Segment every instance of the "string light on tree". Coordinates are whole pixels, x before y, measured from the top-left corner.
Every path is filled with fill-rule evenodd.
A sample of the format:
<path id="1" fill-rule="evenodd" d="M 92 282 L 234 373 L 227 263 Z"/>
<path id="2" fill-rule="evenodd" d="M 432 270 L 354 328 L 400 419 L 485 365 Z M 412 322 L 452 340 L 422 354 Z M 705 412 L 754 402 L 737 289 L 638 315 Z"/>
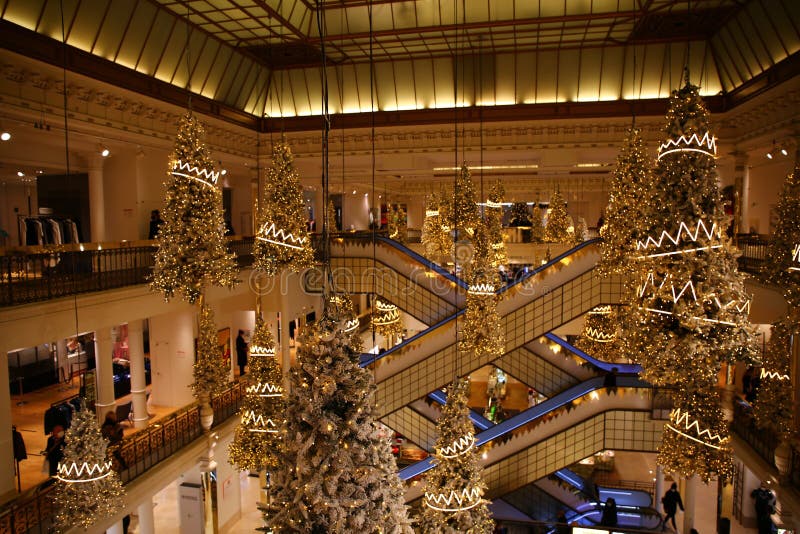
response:
<path id="1" fill-rule="evenodd" d="M 494 528 L 487 501 L 482 497 L 487 487 L 482 478 L 482 470 L 478 462 L 478 452 L 474 445 L 473 425 L 469 417 L 468 397 L 469 383 L 467 379 L 456 379 L 447 389 L 447 399 L 437 424 L 438 437 L 434 448 L 435 464 L 426 477 L 423 505 L 417 524 L 421 532 L 434 532 L 452 534 L 467 532 L 478 534 L 490 534 Z"/>
<path id="2" fill-rule="evenodd" d="M 377 298 L 376 297 L 372 317 L 372 324 L 375 329 L 377 334 L 385 338 L 387 342 L 388 348 L 392 347 L 403 333 L 403 327 L 399 310 L 396 305 Z"/>
<path id="3" fill-rule="evenodd" d="M 800 223 L 800 166 L 796 166 L 791 174 L 785 178 L 774 212 L 777 223 L 769 243 L 766 257 L 770 260 L 765 263 L 765 275 L 768 281 L 781 288 L 790 307 L 800 308 Z"/>
<path id="4" fill-rule="evenodd" d="M 587 313 L 582 333 L 574 345 L 596 359 L 609 362 L 618 361 L 623 358 L 620 349 L 617 333 L 618 328 L 616 312 L 610 305 L 602 305 L 594 308 Z"/>
<path id="5" fill-rule="evenodd" d="M 444 258 L 448 258 L 452 255 L 453 243 L 448 230 L 444 230 L 443 223 L 448 220 L 447 209 L 442 209 L 442 198 L 447 194 L 443 191 L 441 195 L 437 193 L 429 194 L 426 204 L 425 218 L 423 225 L 421 236 L 421 240 L 425 248 L 425 254 L 430 259 L 442 263 Z"/>
<path id="6" fill-rule="evenodd" d="M 225 224 L 222 203 L 222 191 L 216 186 L 219 173 L 215 171 L 209 150 L 203 142 L 203 127 L 192 113 L 188 112 L 179 122 L 176 141 L 170 159 L 164 205 L 161 211 L 163 221 L 156 238 L 157 247 L 154 270 L 151 282 L 151 290 L 162 292 L 168 301 L 176 292 L 181 293 L 187 302 L 193 303 L 198 299 L 207 283 L 231 289 L 237 282 L 238 269 L 233 254 L 228 252 L 224 235 Z"/>
<path id="7" fill-rule="evenodd" d="M 758 427 L 773 432 L 783 441 L 788 441 L 794 434 L 793 388 L 790 375 L 791 363 L 792 337 L 800 335 L 800 314 L 796 310 L 773 325 L 770 339 L 762 358 L 762 368 L 760 372 L 760 383 L 757 396 L 753 404 L 753 413 Z"/>
<path id="8" fill-rule="evenodd" d="M 548 218 L 544 230 L 544 234 L 543 238 L 545 242 L 556 243 L 562 243 L 566 242 L 569 236 L 568 228 L 571 226 L 567 213 L 565 200 L 557 188 L 551 197 L 548 212 Z"/>
<path id="9" fill-rule="evenodd" d="M 64 456 L 57 469 L 54 503 L 57 509 L 55 525 L 59 531 L 65 531 L 75 526 L 87 529 L 96 523 L 112 516 L 125 506 L 122 500 L 125 493 L 117 474 L 112 468 L 112 462 L 108 459 L 107 450 L 108 443 L 98 430 L 96 415 L 81 402 L 81 409 L 75 412 L 65 438 Z"/>
<path id="10" fill-rule="evenodd" d="M 490 244 L 492 255 L 491 265 L 495 268 L 499 268 L 508 264 L 508 259 L 505 241 L 505 235 L 502 228 L 503 210 L 503 204 L 505 193 L 504 187 L 498 179 L 491 186 L 486 204 L 485 218 L 488 236 L 488 240 Z"/>
<path id="11" fill-rule="evenodd" d="M 452 207 L 448 214 L 450 218 L 450 227 L 456 231 L 456 235 L 458 240 L 468 239 L 472 237 L 476 228 L 480 223 L 480 215 L 478 210 L 476 197 L 470 171 L 466 163 L 463 163 L 460 171 L 456 178 L 455 189 Z"/>
<path id="12" fill-rule="evenodd" d="M 213 312 L 208 304 L 201 299 L 198 323 L 198 332 L 196 360 L 193 369 L 194 381 L 191 386 L 195 396 L 199 399 L 204 400 L 206 396 L 220 393 L 227 385 L 230 370 L 227 363 L 220 353 L 218 345 L 218 335 Z"/>

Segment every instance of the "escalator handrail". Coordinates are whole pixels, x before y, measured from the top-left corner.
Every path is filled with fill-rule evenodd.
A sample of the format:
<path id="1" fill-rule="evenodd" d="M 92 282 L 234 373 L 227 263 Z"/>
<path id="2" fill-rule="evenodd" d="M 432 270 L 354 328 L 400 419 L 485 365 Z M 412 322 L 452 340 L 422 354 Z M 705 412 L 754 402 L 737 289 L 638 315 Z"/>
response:
<path id="1" fill-rule="evenodd" d="M 615 366 L 620 374 L 636 374 L 640 373 L 642 369 L 640 365 L 635 364 L 613 363 L 596 359 L 580 349 L 571 344 L 562 338 L 552 333 L 546 333 L 545 337 L 581 358 L 606 372 L 610 372 Z"/>
<path id="2" fill-rule="evenodd" d="M 491 441 L 499 438 L 535 420 L 552 411 L 562 408 L 574 400 L 592 392 L 603 388 L 604 377 L 594 377 L 557 394 L 537 405 L 529 408 L 510 418 L 476 435 L 476 446 L 481 446 Z M 432 467 L 433 456 L 424 459 L 400 470 L 399 475 L 402 480 L 408 480 L 425 472 Z M 653 387 L 635 376 L 618 376 L 616 387 L 645 388 Z"/>
<path id="3" fill-rule="evenodd" d="M 360 366 L 365 367 L 381 359 L 401 350 L 405 347 L 452 321 L 457 317 L 465 313 L 467 309 L 462 309 L 457 312 L 445 318 L 424 330 L 396 345 L 390 349 L 380 354 L 362 353 L 360 357 Z M 571 254 L 580 250 L 588 245 L 600 242 L 601 238 L 596 238 L 584 242 L 573 248 L 566 251 L 547 263 L 530 271 L 520 278 L 498 290 L 497 293 L 500 294 L 517 285 L 523 283 L 528 279 L 558 262 Z"/>

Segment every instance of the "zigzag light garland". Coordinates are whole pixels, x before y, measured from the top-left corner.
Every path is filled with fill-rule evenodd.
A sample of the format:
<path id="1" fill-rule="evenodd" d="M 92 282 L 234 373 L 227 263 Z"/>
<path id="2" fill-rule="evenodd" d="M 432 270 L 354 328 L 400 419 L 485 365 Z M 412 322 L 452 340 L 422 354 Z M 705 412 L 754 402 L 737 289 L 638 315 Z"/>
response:
<path id="1" fill-rule="evenodd" d="M 280 385 L 275 385 L 268 383 L 262 383 L 258 382 L 260 383 L 250 385 L 246 389 L 246 393 L 253 393 L 257 394 L 261 397 L 280 397 L 284 391 Z"/>
<path id="2" fill-rule="evenodd" d="M 488 209 L 489 208 L 499 209 L 503 207 L 503 203 L 501 202 L 494 202 L 490 200 L 487 199 L 485 205 Z"/>
<path id="3" fill-rule="evenodd" d="M 705 154 L 715 158 L 717 152 L 716 141 L 716 137 L 712 136 L 707 131 L 701 138 L 695 133 L 688 138 L 682 135 L 676 140 L 670 139 L 660 145 L 657 159 L 659 160 L 666 155 L 675 152 L 696 152 Z"/>
<path id="4" fill-rule="evenodd" d="M 249 427 L 248 432 L 273 433 L 278 433 L 277 425 L 272 420 L 254 412 L 251 410 L 244 413 L 241 418 L 241 423 Z"/>
<path id="5" fill-rule="evenodd" d="M 616 337 L 615 333 L 608 334 L 590 326 L 585 328 L 584 332 L 586 337 L 592 341 L 600 343 L 606 343 L 613 342 Z"/>
<path id="6" fill-rule="evenodd" d="M 796 263 L 800 264 L 800 244 L 796 244 L 793 250 L 792 257 L 792 261 Z M 800 271 L 800 266 L 792 266 L 787 269 L 793 271 Z"/>
<path id="7" fill-rule="evenodd" d="M 251 344 L 249 347 L 249 355 L 255 357 L 273 357 L 276 355 L 276 351 L 275 346 L 268 347 L 264 347 L 257 345 Z"/>
<path id="8" fill-rule="evenodd" d="M 107 461 L 101 465 L 96 463 L 91 465 L 85 462 L 79 465 L 75 462 L 63 463 L 58 463 L 56 478 L 66 483 L 83 483 L 90 482 L 102 479 L 110 475 L 112 471 L 112 461 Z"/>
<path id="9" fill-rule="evenodd" d="M 590 315 L 606 315 L 611 314 L 612 310 L 610 305 L 601 305 L 595 307 L 588 312 L 586 312 Z"/>
<path id="10" fill-rule="evenodd" d="M 703 220 L 698 220 L 696 227 L 693 232 L 686 223 L 681 222 L 677 231 L 674 236 L 665 230 L 661 234 L 658 239 L 648 236 L 646 240 L 642 241 L 637 240 L 636 245 L 637 250 L 646 250 L 651 247 L 657 249 L 661 248 L 664 244 L 665 239 L 674 245 L 678 245 L 681 240 L 685 242 L 696 242 L 702 231 L 703 235 L 708 239 L 720 239 L 721 233 L 716 223 L 712 224 L 711 228 L 708 228 Z M 722 248 L 722 244 L 717 244 L 666 252 L 647 254 L 637 257 L 637 259 L 642 259 L 688 253 L 719 248 Z"/>
<path id="11" fill-rule="evenodd" d="M 360 322 L 358 318 L 353 318 L 345 321 L 344 328 L 344 333 L 350 333 L 356 330 L 360 326 Z"/>
<path id="12" fill-rule="evenodd" d="M 727 440 L 722 438 L 719 434 L 714 434 L 708 429 L 701 429 L 698 420 L 690 420 L 690 414 L 682 411 L 679 407 L 670 411 L 670 419 L 671 423 L 664 425 L 671 430 L 681 435 L 711 448 L 720 449 Z M 686 433 L 691 431 L 695 434 L 695 437 Z M 676 428 L 683 424 L 683 429 Z M 718 445 L 711 443 L 714 440 Z"/>
<path id="13" fill-rule="evenodd" d="M 470 451 L 474 446 L 476 441 L 473 434 L 469 434 L 462 437 L 452 443 L 452 445 L 444 447 L 439 451 L 440 456 L 447 458 L 454 458 L 462 455 Z"/>
<path id="14" fill-rule="evenodd" d="M 432 217 L 439 216 L 439 210 L 430 210 L 430 209 L 425 211 L 425 216 L 428 217 Z"/>
<path id="15" fill-rule="evenodd" d="M 744 313 L 749 314 L 751 301 L 750 299 L 742 303 L 733 300 L 723 305 L 715 295 L 709 295 L 714 298 L 712 301 L 717 307 L 720 312 L 728 312 L 733 311 L 739 313 Z M 688 291 L 693 301 L 697 302 L 697 296 L 693 282 L 690 280 L 681 288 L 677 290 L 675 285 L 671 283 L 671 291 L 673 304 L 677 303 Z M 668 277 L 665 277 L 660 284 L 656 284 L 654 273 L 649 273 L 645 282 L 639 289 L 639 297 L 643 298 L 648 286 L 651 286 L 659 291 L 666 283 Z M 728 325 L 729 326 L 736 326 L 735 322 L 721 320 L 704 317 L 694 317 L 694 319 L 706 322 Z M 648 312 L 666 315 L 673 315 L 673 312 L 654 308 L 642 307 Z"/>
<path id="16" fill-rule="evenodd" d="M 490 296 L 494 295 L 496 290 L 492 284 L 484 283 L 480 283 L 476 284 L 469 284 L 467 293 L 474 295 L 486 296 Z"/>
<path id="17" fill-rule="evenodd" d="M 454 512 L 468 510 L 480 504 L 482 495 L 481 491 L 477 488 L 465 488 L 459 492 L 452 490 L 446 495 L 425 492 L 425 505 L 435 510 L 446 512 Z"/>
<path id="18" fill-rule="evenodd" d="M 215 187 L 219 178 L 220 173 L 216 171 L 204 169 L 201 169 L 188 163 L 184 163 L 179 160 L 174 162 L 173 163 L 171 173 L 176 176 L 179 176 L 195 180 L 209 187 Z"/>
<path id="19" fill-rule="evenodd" d="M 782 374 L 776 371 L 768 371 L 762 367 L 760 374 L 760 378 L 763 379 L 767 378 L 772 379 L 776 379 L 780 381 L 789 380 L 791 376 L 784 374 Z"/>
<path id="20" fill-rule="evenodd" d="M 397 306 L 389 303 L 384 303 L 383 301 L 376 299 L 375 304 L 377 314 L 373 316 L 372 321 L 373 325 L 379 326 L 393 324 L 401 320 Z"/>
<path id="21" fill-rule="evenodd" d="M 272 223 L 265 223 L 260 227 L 256 237 L 257 239 L 278 245 L 298 250 L 302 249 L 308 238 L 307 236 L 297 237 L 290 233 L 282 229 L 277 229 L 276 225 L 273 221 Z"/>

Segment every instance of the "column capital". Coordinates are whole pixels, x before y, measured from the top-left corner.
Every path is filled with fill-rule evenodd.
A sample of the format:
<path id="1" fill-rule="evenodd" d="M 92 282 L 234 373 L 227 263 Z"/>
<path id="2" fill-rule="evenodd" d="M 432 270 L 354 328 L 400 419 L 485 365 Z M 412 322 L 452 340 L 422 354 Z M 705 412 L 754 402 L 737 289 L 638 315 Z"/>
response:
<path id="1" fill-rule="evenodd" d="M 104 164 L 107 158 L 103 157 L 101 154 L 93 152 L 87 155 L 88 168 L 90 172 L 94 171 L 98 171 L 102 172 L 104 168 Z"/>

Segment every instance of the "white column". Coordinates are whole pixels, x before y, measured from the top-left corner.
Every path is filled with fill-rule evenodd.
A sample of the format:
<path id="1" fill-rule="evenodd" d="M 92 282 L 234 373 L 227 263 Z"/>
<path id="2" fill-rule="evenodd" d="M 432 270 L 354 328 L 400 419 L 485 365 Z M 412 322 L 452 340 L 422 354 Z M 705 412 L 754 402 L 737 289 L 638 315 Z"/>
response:
<path id="1" fill-rule="evenodd" d="M 12 437 L 11 399 L 8 368 L 8 354 L 7 347 L 2 346 L 0 350 L 0 496 L 9 495 L 16 490 Z"/>
<path id="2" fill-rule="evenodd" d="M 155 534 L 153 508 L 153 501 L 152 497 L 149 497 L 139 504 L 137 508 L 138 522 L 138 530 L 139 534 Z"/>
<path id="3" fill-rule="evenodd" d="M 100 242 L 104 241 L 106 237 L 105 214 L 104 185 L 104 177 L 103 168 L 104 158 L 98 154 L 89 157 L 89 170 L 88 174 L 90 217 L 90 242 Z"/>
<path id="4" fill-rule="evenodd" d="M 146 383 L 145 372 L 145 363 L 143 345 L 143 321 L 140 319 L 128 322 L 128 338 L 131 384 L 131 389 L 133 408 L 133 422 L 135 428 L 143 428 L 147 427 L 149 417 L 147 409 Z"/>
<path id="5" fill-rule="evenodd" d="M 111 330 L 108 328 L 101 328 L 95 332 L 96 398 L 95 405 L 96 413 L 101 422 L 109 411 L 115 411 L 116 404 L 115 402 L 112 357 L 113 345 L 111 337 Z"/>
<path id="6" fill-rule="evenodd" d="M 311 207 L 313 208 L 314 216 L 316 223 L 315 231 L 321 233 L 324 221 L 323 214 L 322 192 L 315 188 L 313 191 L 312 198 Z M 337 230 L 334 228 L 330 228 L 329 231 L 334 232 Z"/>
<path id="7" fill-rule="evenodd" d="M 190 385 L 193 380 L 195 314 L 191 308 L 186 311 L 175 311 L 171 313 L 150 317 L 149 321 L 150 327 L 151 387 L 151 404 L 160 406 L 179 407 L 187 405 L 194 401 Z"/>
<path id="8" fill-rule="evenodd" d="M 123 532 L 122 524 L 121 520 L 110 527 L 106 530 L 106 534 L 122 534 Z"/>
<path id="9" fill-rule="evenodd" d="M 741 151 L 737 151 L 733 153 L 735 159 L 734 176 L 734 187 L 735 191 L 738 195 L 738 203 L 736 207 L 737 213 L 734 214 L 736 225 L 740 233 L 748 233 L 750 229 L 749 216 L 749 177 L 748 156 L 746 152 Z"/>
<path id="10" fill-rule="evenodd" d="M 661 514 L 663 514 L 663 506 L 661 502 L 661 499 L 664 493 L 663 486 L 664 488 L 664 475 L 663 468 L 659 465 L 657 465 L 656 468 L 654 504 L 654 508 Z"/>
<path id="11" fill-rule="evenodd" d="M 688 534 L 693 527 L 694 529 L 695 511 L 695 506 L 697 490 L 698 478 L 697 474 L 685 480 L 685 488 L 683 501 L 684 505 L 684 515 L 683 530 L 684 534 Z"/>

